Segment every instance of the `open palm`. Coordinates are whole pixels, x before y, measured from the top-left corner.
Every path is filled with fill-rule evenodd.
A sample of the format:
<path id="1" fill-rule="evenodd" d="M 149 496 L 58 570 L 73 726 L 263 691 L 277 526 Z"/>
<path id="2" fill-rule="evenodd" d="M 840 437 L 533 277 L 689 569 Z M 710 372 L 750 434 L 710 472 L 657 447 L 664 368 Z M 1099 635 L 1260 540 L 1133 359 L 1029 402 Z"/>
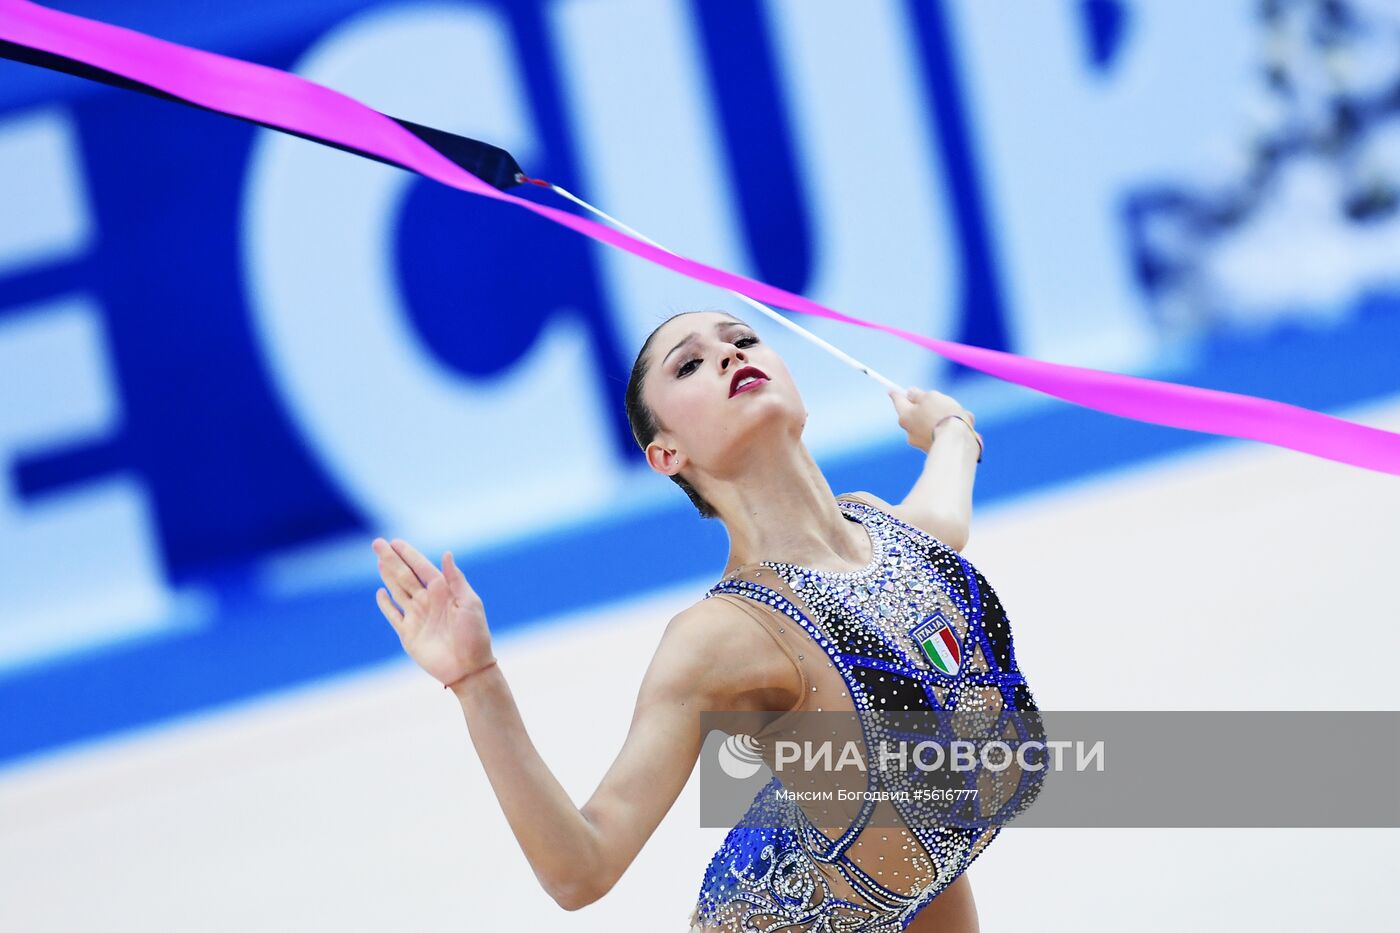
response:
<path id="1" fill-rule="evenodd" d="M 385 586 L 375 592 L 379 608 L 395 630 L 405 651 L 428 673 L 444 684 L 451 684 L 494 660 L 483 604 L 449 553 L 445 552 L 441 571 L 417 550 L 400 538 L 390 542 L 378 537 L 371 544 L 379 559 L 378 569 Z"/>

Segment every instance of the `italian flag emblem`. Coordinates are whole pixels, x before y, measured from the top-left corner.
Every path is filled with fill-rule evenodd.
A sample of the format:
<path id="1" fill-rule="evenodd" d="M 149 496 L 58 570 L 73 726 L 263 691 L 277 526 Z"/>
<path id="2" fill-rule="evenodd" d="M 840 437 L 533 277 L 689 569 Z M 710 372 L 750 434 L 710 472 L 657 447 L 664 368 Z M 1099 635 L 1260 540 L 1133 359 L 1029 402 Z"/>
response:
<path id="1" fill-rule="evenodd" d="M 955 675 L 958 671 L 961 659 L 961 650 L 952 627 L 940 611 L 936 611 L 926 616 L 911 630 L 911 635 L 937 669 L 948 675 Z"/>

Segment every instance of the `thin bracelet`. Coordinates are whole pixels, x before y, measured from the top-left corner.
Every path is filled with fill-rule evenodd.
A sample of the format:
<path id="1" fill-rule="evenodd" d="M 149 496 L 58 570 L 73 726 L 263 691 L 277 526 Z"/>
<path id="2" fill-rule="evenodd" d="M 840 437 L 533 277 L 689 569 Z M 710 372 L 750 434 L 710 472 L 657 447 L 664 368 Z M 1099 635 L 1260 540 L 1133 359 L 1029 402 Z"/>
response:
<path id="1" fill-rule="evenodd" d="M 955 418 L 967 425 L 972 432 L 978 444 L 978 454 L 977 463 L 982 462 L 983 450 L 983 441 L 979 432 L 977 432 L 968 419 L 961 415 L 957 414 L 950 414 L 940 419 L 935 425 L 933 429 L 933 435 L 931 439 L 931 445 L 935 441 L 938 427 L 947 420 Z"/>
<path id="2" fill-rule="evenodd" d="M 482 672 L 497 664 L 497 659 L 493 658 L 491 662 L 479 668 L 464 675 L 457 680 L 448 684 L 444 684 L 444 689 L 448 689 L 463 682 L 470 677 Z"/>

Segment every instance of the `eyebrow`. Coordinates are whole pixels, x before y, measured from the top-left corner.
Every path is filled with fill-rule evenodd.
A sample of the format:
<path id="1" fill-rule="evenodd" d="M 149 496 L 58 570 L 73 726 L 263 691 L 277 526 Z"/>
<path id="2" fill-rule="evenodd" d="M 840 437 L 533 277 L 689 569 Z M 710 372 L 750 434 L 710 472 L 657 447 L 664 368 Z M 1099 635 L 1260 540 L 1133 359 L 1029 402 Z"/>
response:
<path id="1" fill-rule="evenodd" d="M 676 350 L 689 343 L 698 337 L 698 333 L 692 332 L 675 345 L 663 358 L 662 363 L 664 365 L 666 361 Z M 717 331 L 725 327 L 734 326 L 746 326 L 743 321 L 731 320 L 725 320 L 717 323 L 715 328 Z"/>

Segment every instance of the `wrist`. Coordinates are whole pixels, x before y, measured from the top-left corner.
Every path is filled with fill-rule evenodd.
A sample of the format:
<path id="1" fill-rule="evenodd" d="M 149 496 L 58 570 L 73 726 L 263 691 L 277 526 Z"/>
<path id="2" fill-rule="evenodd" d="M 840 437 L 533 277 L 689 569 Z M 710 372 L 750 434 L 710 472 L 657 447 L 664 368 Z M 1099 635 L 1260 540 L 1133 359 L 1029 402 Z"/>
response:
<path id="1" fill-rule="evenodd" d="M 977 450 L 977 463 L 982 462 L 983 452 L 983 439 L 973 426 L 972 418 L 968 415 L 955 413 L 942 417 L 934 426 L 931 433 L 930 450 L 935 442 L 951 428 L 950 422 L 960 422 L 966 429 L 965 435 L 961 428 L 952 428 L 956 433 L 963 434 L 966 440 L 975 442 Z"/>
<path id="2" fill-rule="evenodd" d="M 454 681 L 444 684 L 444 689 L 450 689 L 455 693 L 470 682 L 479 675 L 497 667 L 498 660 L 493 656 L 489 661 L 464 674 Z"/>

